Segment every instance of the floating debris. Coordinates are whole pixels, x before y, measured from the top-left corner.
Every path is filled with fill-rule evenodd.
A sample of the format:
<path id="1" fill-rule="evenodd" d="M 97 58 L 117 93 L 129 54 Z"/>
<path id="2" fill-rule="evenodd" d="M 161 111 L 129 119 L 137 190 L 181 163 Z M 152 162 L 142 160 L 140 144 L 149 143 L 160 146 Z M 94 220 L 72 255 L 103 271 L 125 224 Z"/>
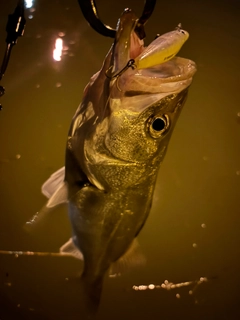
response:
<path id="1" fill-rule="evenodd" d="M 22 157 L 21 154 L 15 154 L 17 155 L 13 155 L 7 158 L 4 158 L 0 159 L 0 163 L 8 163 L 13 161 L 18 160 Z"/>
<path id="2" fill-rule="evenodd" d="M 63 254 L 54 252 L 40 252 L 22 251 L 8 251 L 0 250 L 0 255 L 12 255 L 16 258 L 17 258 L 21 256 L 31 256 L 29 255 L 38 256 L 50 256 L 59 257 L 63 257 Z"/>
<path id="3" fill-rule="evenodd" d="M 64 37 L 65 36 L 65 32 L 59 32 L 58 35 L 60 37 Z"/>
<path id="4" fill-rule="evenodd" d="M 191 290 L 189 290 L 189 295 L 192 295 L 193 293 L 199 285 L 205 282 L 208 282 L 208 278 L 206 277 L 200 277 L 200 279 L 199 280 L 189 281 L 178 283 L 173 283 L 166 280 L 160 285 L 151 284 L 147 285 L 133 285 L 132 289 L 136 291 L 140 291 L 157 289 L 161 289 L 170 290 L 178 288 L 185 287 L 193 285 L 195 285 L 193 289 Z M 178 292 L 176 295 L 176 298 L 180 299 L 180 295 Z"/>
<path id="5" fill-rule="evenodd" d="M 10 282 L 5 282 L 4 285 L 10 287 L 12 286 L 12 283 Z"/>

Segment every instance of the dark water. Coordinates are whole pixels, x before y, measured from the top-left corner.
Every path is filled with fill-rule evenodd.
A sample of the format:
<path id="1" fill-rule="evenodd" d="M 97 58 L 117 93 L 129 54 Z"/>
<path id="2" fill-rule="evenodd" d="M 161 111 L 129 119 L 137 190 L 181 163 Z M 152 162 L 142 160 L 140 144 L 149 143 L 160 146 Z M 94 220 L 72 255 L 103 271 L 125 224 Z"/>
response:
<path id="1" fill-rule="evenodd" d="M 128 273 L 119 278 L 106 278 L 98 319 L 219 319 L 234 320 L 240 317 L 239 271 L 240 263 L 240 111 L 239 96 L 240 2 L 231 0 L 211 1 L 158 1 L 154 13 L 146 27 L 148 44 L 157 34 L 171 31 L 180 21 L 191 36 L 178 55 L 195 60 L 198 68 L 188 99 L 174 132 L 167 155 L 159 173 L 151 214 L 139 237 L 139 241 L 147 259 L 146 267 Z M 26 11 L 27 22 L 25 34 L 14 48 L 6 74 L 1 83 L 6 89 L 6 95 L 0 99 L 4 109 L 0 114 L 0 250 L 35 251 L 46 251 L 57 252 L 59 247 L 69 239 L 70 229 L 64 208 L 52 214 L 44 230 L 39 229 L 34 238 L 24 232 L 22 226 L 46 201 L 39 188 L 52 172 L 63 166 L 67 132 L 72 117 L 81 99 L 83 90 L 91 75 L 98 70 L 111 44 L 111 39 L 105 39 L 93 31 L 86 23 L 75 0 L 34 1 L 35 12 Z M 0 254 L 0 319 L 81 319 L 79 312 L 79 297 L 76 276 L 81 271 L 81 263 L 71 258 L 63 257 L 7 255 Z M 130 7 L 140 15 L 144 1 L 116 1 L 98 0 L 100 17 L 113 27 L 124 7 Z M 0 40 L 2 57 L 5 49 L 5 28 L 8 14 L 13 12 L 17 1 L 0 1 Z M 52 60 L 53 45 L 60 32 L 64 32 L 65 54 L 60 62 Z M 132 285 L 161 285 L 165 280 L 180 285 L 174 289 L 133 290 Z M 196 286 L 196 282 L 183 287 L 184 282 L 197 281 L 205 276 L 208 280 Z"/>

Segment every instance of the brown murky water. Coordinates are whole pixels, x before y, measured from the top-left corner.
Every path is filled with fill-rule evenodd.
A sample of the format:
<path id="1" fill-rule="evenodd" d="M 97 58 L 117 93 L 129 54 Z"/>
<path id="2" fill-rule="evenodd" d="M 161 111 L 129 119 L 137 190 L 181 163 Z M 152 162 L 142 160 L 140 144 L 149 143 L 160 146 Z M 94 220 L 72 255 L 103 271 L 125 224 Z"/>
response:
<path id="1" fill-rule="evenodd" d="M 235 320 L 240 318 L 239 300 L 240 234 L 240 113 L 239 95 L 240 2 L 236 0 L 208 1 L 158 1 L 153 15 L 146 26 L 147 44 L 156 34 L 171 31 L 180 21 L 191 37 L 184 46 L 179 55 L 194 60 L 199 68 L 189 92 L 189 97 L 174 132 L 167 155 L 159 173 L 151 214 L 139 237 L 140 244 L 147 258 L 147 267 L 131 271 L 119 278 L 106 278 L 98 319 L 217 319 Z M 72 117 L 81 99 L 83 90 L 91 75 L 99 69 L 111 43 L 111 39 L 105 39 L 90 28 L 83 18 L 76 0 L 35 0 L 33 9 L 26 10 L 27 23 L 25 33 L 14 48 L 6 74 L 1 83 L 6 89 L 6 95 L 0 99 L 4 108 L 0 115 L 0 250 L 11 251 L 42 251 L 57 252 L 59 247 L 69 238 L 70 230 L 65 209 L 53 213 L 43 231 L 39 229 L 34 237 L 27 235 L 21 226 L 46 202 L 39 188 L 52 172 L 63 166 L 67 132 Z M 53 256 L 28 256 L 0 254 L 0 319 L 81 319 L 78 309 L 79 298 L 76 275 L 80 273 L 81 264 L 72 258 Z M 122 10 L 130 6 L 138 15 L 142 12 L 143 1 L 125 1 L 96 0 L 100 16 L 109 25 L 114 26 Z M 17 0 L 2 1 L 0 9 L 0 54 L 4 57 L 7 15 L 14 11 Z M 169 290 L 158 288 L 143 290 L 132 290 L 133 286 L 154 284 L 160 286 L 166 280 L 180 286 Z M 61 61 L 52 60 L 55 41 L 59 36 L 63 39 L 64 53 Z"/>

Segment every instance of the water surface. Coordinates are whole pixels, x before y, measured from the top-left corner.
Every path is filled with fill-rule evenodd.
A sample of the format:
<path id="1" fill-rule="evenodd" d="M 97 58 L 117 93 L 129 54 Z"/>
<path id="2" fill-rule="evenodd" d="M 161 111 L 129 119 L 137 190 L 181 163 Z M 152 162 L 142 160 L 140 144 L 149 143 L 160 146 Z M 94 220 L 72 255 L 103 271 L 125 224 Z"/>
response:
<path id="1" fill-rule="evenodd" d="M 106 278 L 98 319 L 205 319 L 219 319 L 234 320 L 240 317 L 239 305 L 240 203 L 240 113 L 239 95 L 240 2 L 232 0 L 213 1 L 174 1 L 168 2 L 158 1 L 154 13 L 146 27 L 147 43 L 151 42 L 157 33 L 164 33 L 174 29 L 180 21 L 191 36 L 178 55 L 194 60 L 198 67 L 187 101 L 173 134 L 165 160 L 159 172 L 152 209 L 148 220 L 139 237 L 139 241 L 147 259 L 146 267 L 131 271 L 119 278 Z M 53 213 L 43 230 L 39 229 L 34 238 L 23 232 L 22 226 L 44 204 L 45 198 L 40 192 L 40 187 L 50 174 L 63 166 L 67 132 L 72 117 L 82 97 L 82 92 L 90 77 L 99 69 L 112 41 L 97 34 L 85 21 L 75 0 L 45 1 L 34 2 L 34 10 L 28 9 L 26 13 L 27 23 L 25 33 L 14 48 L 6 74 L 0 84 L 6 87 L 6 95 L 0 99 L 4 108 L 0 115 L 0 250 L 11 251 L 42 251 L 57 252 L 59 247 L 68 240 L 70 231 L 65 208 Z M 79 262 L 68 257 L 5 255 L 0 256 L 0 319 L 81 319 L 78 311 L 79 299 L 76 277 L 82 267 Z M 127 6 L 141 14 L 143 1 L 125 1 L 96 0 L 100 15 L 107 24 L 114 26 L 122 10 Z M 174 289 L 132 290 L 133 285 L 161 285 L 166 280 L 175 284 L 198 280 L 206 276 L 208 280 L 195 287 L 196 283 Z M 5 28 L 8 14 L 13 12 L 17 1 L 11 0 L 1 5 L 0 36 L 2 58 L 5 50 Z M 55 41 L 60 37 L 63 41 L 64 54 L 61 61 L 54 61 L 53 56 Z"/>

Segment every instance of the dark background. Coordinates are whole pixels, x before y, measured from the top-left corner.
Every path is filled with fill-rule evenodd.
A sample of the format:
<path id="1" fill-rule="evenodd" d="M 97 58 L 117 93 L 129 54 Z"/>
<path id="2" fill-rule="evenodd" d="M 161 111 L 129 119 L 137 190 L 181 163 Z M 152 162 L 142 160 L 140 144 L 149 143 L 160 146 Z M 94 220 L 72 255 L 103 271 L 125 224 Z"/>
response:
<path id="1" fill-rule="evenodd" d="M 180 21 L 191 36 L 180 52 L 180 56 L 194 60 L 198 67 L 188 98 L 171 140 L 167 155 L 159 172 L 152 209 L 148 220 L 139 237 L 140 244 L 147 258 L 147 267 L 129 272 L 118 279 L 106 278 L 98 319 L 185 319 L 234 320 L 240 318 L 239 267 L 240 241 L 240 113 L 239 96 L 240 2 L 231 0 L 212 1 L 203 0 L 159 1 L 146 27 L 146 44 L 150 43 L 157 33 L 165 33 L 174 29 Z M 40 192 L 41 184 L 55 171 L 64 165 L 64 158 L 66 138 L 71 119 L 81 100 L 83 90 L 89 79 L 99 68 L 113 40 L 98 35 L 84 20 L 76 0 L 41 0 L 33 2 L 35 11 L 26 10 L 27 23 L 25 33 L 14 48 L 6 74 L 0 84 L 6 87 L 6 95 L 0 99 L 4 108 L 0 116 L 0 250 L 35 251 L 56 251 L 71 236 L 65 208 L 52 213 L 45 227 L 33 236 L 26 234 L 23 229 L 24 223 L 45 204 L 45 198 Z M 80 263 L 70 258 L 4 255 L 0 254 L 0 319 L 82 319 L 77 310 L 79 302 L 77 283 L 74 278 L 81 268 Z M 115 27 L 119 15 L 125 7 L 130 7 L 140 16 L 144 1 L 124 1 L 96 0 L 100 16 L 105 23 Z M 131 289 L 133 285 L 148 284 L 160 284 L 166 279 L 174 283 L 197 280 L 201 277 L 207 277 L 208 281 L 200 285 L 189 295 L 195 284 L 168 291 L 163 289 L 135 291 Z M 15 8 L 16 0 L 0 0 L 0 59 L 4 55 L 7 17 Z M 60 62 L 53 61 L 52 55 L 55 40 L 60 32 L 64 32 L 65 54 Z"/>

